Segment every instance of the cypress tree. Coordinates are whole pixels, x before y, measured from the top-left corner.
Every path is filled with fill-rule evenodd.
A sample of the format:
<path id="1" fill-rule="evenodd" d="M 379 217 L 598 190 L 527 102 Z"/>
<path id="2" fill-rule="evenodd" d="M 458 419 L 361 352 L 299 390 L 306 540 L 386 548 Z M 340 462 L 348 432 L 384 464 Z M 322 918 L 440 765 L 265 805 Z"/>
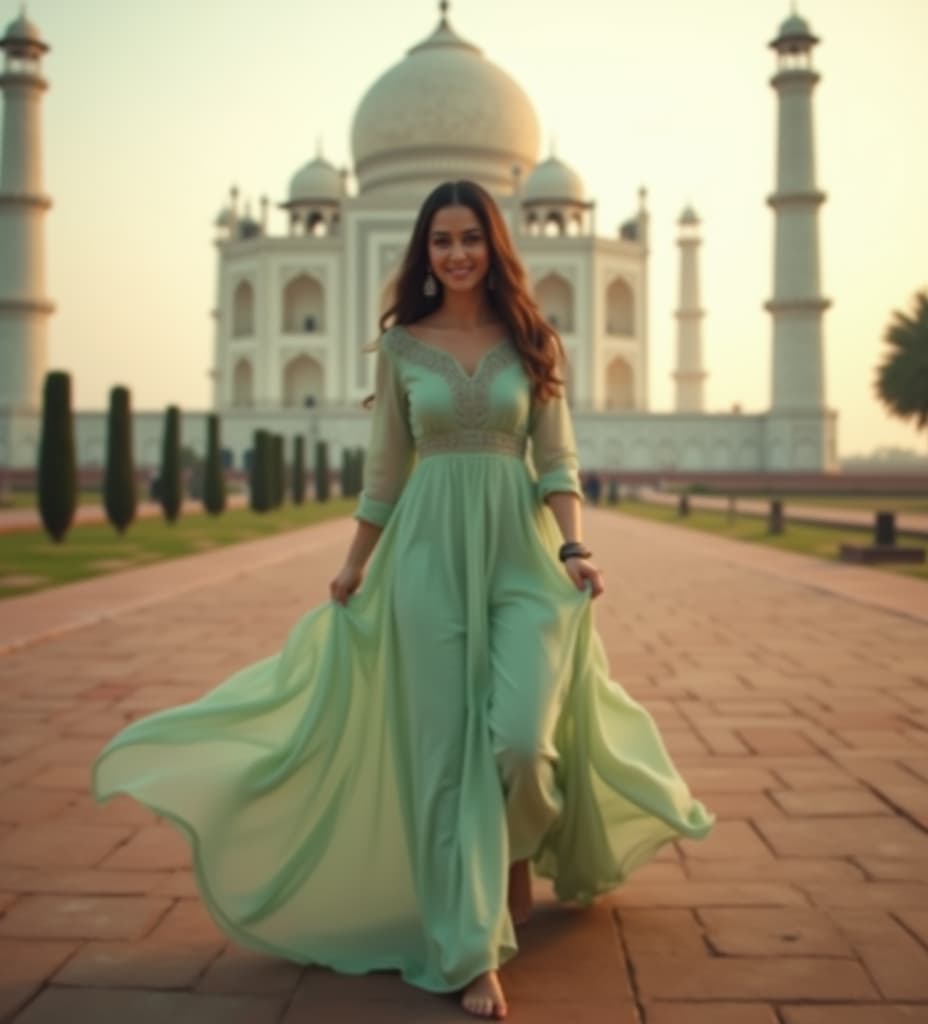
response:
<path id="1" fill-rule="evenodd" d="M 341 493 L 342 497 L 347 497 L 351 492 L 352 454 L 350 450 L 347 446 L 343 446 L 341 453 L 341 470 L 340 479 Z"/>
<path id="2" fill-rule="evenodd" d="M 159 496 L 165 519 L 172 524 L 179 515 L 182 503 L 182 485 L 180 439 L 180 410 L 175 404 L 166 408 L 163 430 Z"/>
<path id="3" fill-rule="evenodd" d="M 291 497 L 294 505 L 302 505 L 305 499 L 306 485 L 304 438 L 298 435 L 294 440 L 294 453 L 291 474 Z"/>
<path id="4" fill-rule="evenodd" d="M 77 501 L 77 474 L 71 398 L 70 376 L 66 372 L 54 371 L 46 374 L 43 396 L 42 430 L 39 450 L 38 481 L 39 510 L 44 527 L 54 542 L 61 542 L 72 523 Z"/>
<path id="5" fill-rule="evenodd" d="M 258 512 L 266 511 L 266 476 L 265 472 L 266 452 L 266 440 L 267 432 L 261 428 L 254 431 L 250 481 L 250 502 L 252 510 Z"/>
<path id="6" fill-rule="evenodd" d="M 218 515 L 222 513 L 226 504 L 226 489 L 221 456 L 219 418 L 217 414 L 209 414 L 207 421 L 207 452 L 204 471 L 205 476 L 203 494 L 203 501 L 206 511 L 212 515 Z"/>
<path id="7" fill-rule="evenodd" d="M 282 434 L 274 434 L 272 442 L 273 487 L 274 505 L 275 509 L 283 505 L 286 490 L 285 483 L 286 478 L 285 467 L 284 439 Z"/>
<path id="8" fill-rule="evenodd" d="M 107 452 L 104 480 L 104 503 L 107 517 L 121 535 L 135 517 L 136 495 L 132 449 L 132 428 L 129 390 L 121 385 L 111 388 L 108 419 Z"/>
<path id="9" fill-rule="evenodd" d="M 315 486 L 316 500 L 320 502 L 328 501 L 329 495 L 328 442 L 321 440 L 316 443 L 315 450 Z"/>

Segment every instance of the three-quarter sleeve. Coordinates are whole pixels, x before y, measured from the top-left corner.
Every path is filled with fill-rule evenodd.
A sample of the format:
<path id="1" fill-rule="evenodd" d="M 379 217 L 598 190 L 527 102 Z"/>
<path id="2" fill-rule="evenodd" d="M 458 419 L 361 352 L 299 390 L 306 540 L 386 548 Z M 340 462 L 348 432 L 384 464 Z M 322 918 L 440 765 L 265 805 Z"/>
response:
<path id="1" fill-rule="evenodd" d="M 375 379 L 375 395 L 370 437 L 364 465 L 363 487 L 353 518 L 365 520 L 381 527 L 386 526 L 408 478 L 414 456 L 414 443 L 407 413 L 407 401 L 400 374 L 391 354 L 382 343 L 377 352 Z"/>
<path id="2" fill-rule="evenodd" d="M 539 500 L 544 501 L 548 494 L 556 492 L 571 492 L 583 499 L 579 476 L 579 464 L 573 427 L 569 409 L 566 399 L 563 394 L 540 402 L 533 399 L 533 416 L 531 425 L 532 457 L 537 476 L 536 491 Z"/>

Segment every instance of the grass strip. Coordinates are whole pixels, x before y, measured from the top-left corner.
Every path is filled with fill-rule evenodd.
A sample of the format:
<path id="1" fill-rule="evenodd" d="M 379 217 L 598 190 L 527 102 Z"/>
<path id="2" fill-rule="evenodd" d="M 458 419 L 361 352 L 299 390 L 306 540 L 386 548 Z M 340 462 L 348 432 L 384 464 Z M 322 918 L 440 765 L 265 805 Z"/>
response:
<path id="1" fill-rule="evenodd" d="M 642 502 L 624 501 L 618 506 L 601 506 L 643 518 L 712 533 L 730 538 L 808 555 L 834 562 L 839 561 L 838 553 L 841 543 L 858 544 L 867 542 L 859 529 L 789 523 L 787 505 L 785 531 L 781 535 L 769 535 L 766 520 L 758 517 L 736 516 L 734 522 L 729 522 L 727 510 L 692 510 L 688 517 L 679 517 L 675 506 L 663 506 Z M 928 564 L 889 564 L 885 563 L 866 567 L 928 580 Z M 928 542 L 899 533 L 897 538 L 899 545 L 920 547 L 928 552 Z"/>
<path id="2" fill-rule="evenodd" d="M 356 506 L 355 498 L 336 498 L 323 503 L 312 502 L 299 506 L 288 505 L 264 514 L 258 514 L 247 508 L 232 508 L 215 518 L 204 513 L 183 515 L 172 525 L 159 518 L 142 519 L 132 524 L 123 536 L 118 536 L 108 522 L 73 526 L 63 543 L 55 545 L 41 529 L 0 534 L 0 600 L 59 585 L 260 538 L 350 514 Z"/>

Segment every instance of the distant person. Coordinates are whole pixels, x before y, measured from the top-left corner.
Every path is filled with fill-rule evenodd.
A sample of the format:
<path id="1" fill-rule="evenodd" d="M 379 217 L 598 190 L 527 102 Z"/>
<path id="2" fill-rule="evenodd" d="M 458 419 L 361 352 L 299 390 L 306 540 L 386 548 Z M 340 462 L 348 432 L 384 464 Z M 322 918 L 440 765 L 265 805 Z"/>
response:
<path id="1" fill-rule="evenodd" d="M 530 867 L 553 880 L 558 898 L 589 903 L 678 837 L 705 837 L 714 821 L 671 764 L 653 719 L 613 681 L 591 609 L 604 581 L 583 538 L 575 437 L 562 387 L 563 346 L 528 294 L 525 275 L 498 208 L 481 186 L 461 180 L 436 187 L 420 209 L 396 286 L 396 302 L 381 318 L 370 443 L 355 533 L 343 565 L 330 583 L 331 600 L 299 618 L 279 652 L 238 672 L 199 701 L 134 722 L 112 740 L 97 759 L 93 783 L 98 800 L 128 792 L 181 829 L 193 845 L 195 878 L 217 924 L 236 941 L 269 954 L 353 974 L 392 968 L 412 984 L 434 992 L 461 991 L 462 1007 L 475 1016 L 503 1018 L 507 1008 L 497 969 L 518 951 L 515 930 L 531 911 Z M 525 458 L 530 440 L 534 473 Z"/>

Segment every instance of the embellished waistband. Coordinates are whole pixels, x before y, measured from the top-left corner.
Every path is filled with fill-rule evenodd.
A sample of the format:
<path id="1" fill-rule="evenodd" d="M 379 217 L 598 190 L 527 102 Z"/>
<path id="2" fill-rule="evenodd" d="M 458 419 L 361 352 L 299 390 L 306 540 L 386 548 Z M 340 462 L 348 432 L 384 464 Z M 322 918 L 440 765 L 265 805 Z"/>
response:
<path id="1" fill-rule="evenodd" d="M 522 458 L 526 451 L 526 439 L 507 433 L 473 429 L 452 432 L 444 435 L 433 435 L 418 441 L 416 448 L 420 458 L 438 454 L 460 452 L 480 452 L 509 455 Z"/>

